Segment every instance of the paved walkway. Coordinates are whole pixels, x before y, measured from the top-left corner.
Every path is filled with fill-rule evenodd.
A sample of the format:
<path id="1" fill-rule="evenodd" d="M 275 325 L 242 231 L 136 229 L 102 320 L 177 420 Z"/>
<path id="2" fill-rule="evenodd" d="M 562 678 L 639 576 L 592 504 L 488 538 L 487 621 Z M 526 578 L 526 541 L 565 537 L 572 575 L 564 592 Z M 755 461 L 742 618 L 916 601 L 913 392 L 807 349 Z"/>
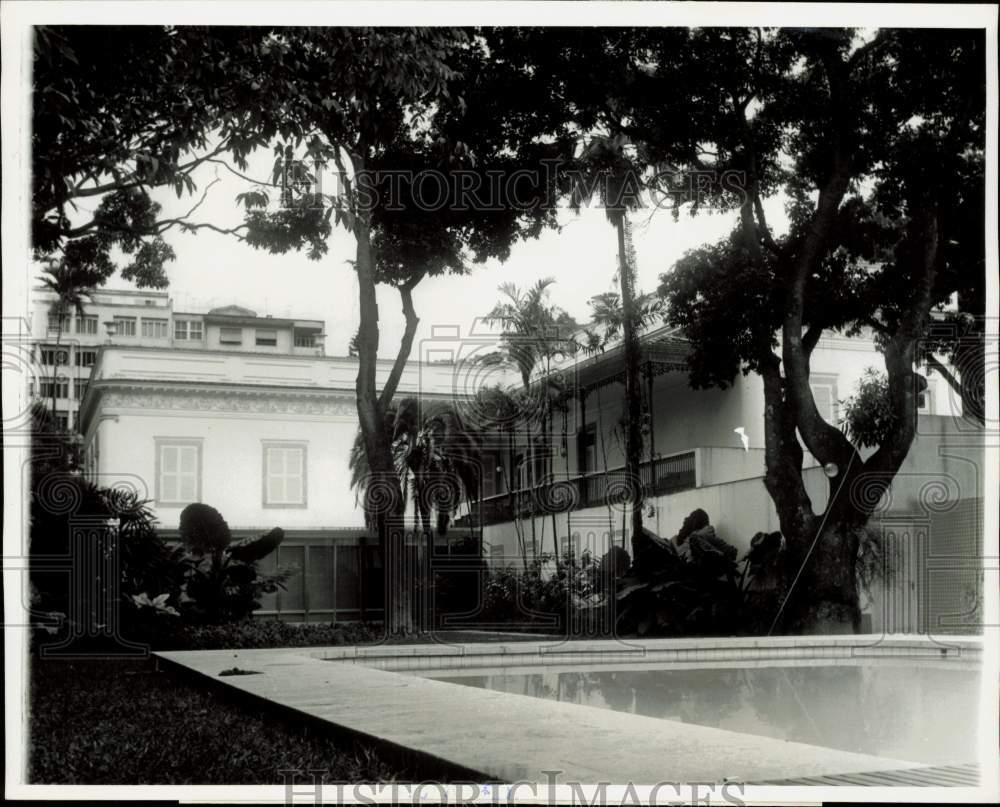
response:
<path id="1" fill-rule="evenodd" d="M 546 782 L 546 771 L 558 771 L 558 781 L 634 783 L 649 785 L 663 781 L 683 782 L 768 781 L 911 770 L 922 766 L 913 763 L 696 725 L 458 685 L 366 666 L 347 648 L 292 649 L 162 652 L 156 656 L 211 680 L 352 735 L 402 751 L 456 777 L 470 776 L 482 781 Z M 260 674 L 219 677 L 221 671 L 235 667 Z M 416 654 L 428 648 L 382 648 L 381 652 Z M 321 660 L 322 655 L 348 656 L 341 661 Z"/>

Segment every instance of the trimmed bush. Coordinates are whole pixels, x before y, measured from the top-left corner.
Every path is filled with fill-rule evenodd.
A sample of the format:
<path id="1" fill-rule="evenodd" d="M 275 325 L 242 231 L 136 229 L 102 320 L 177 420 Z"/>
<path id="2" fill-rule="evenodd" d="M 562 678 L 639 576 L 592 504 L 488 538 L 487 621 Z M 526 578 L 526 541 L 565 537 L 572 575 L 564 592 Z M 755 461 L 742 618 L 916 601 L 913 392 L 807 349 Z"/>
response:
<path id="1" fill-rule="evenodd" d="M 278 621 L 246 620 L 238 622 L 214 625 L 180 626 L 169 634 L 159 637 L 157 649 L 184 650 L 221 649 L 244 649 L 282 647 L 300 647 L 367 644 L 377 641 L 382 637 L 381 630 L 364 623 L 314 623 L 298 624 Z"/>

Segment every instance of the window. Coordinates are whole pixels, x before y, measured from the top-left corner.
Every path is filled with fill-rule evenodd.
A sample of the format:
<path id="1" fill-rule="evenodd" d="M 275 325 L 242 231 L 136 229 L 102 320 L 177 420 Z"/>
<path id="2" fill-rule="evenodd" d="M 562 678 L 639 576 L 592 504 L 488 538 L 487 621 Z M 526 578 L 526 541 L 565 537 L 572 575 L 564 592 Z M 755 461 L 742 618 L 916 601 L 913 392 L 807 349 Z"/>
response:
<path id="1" fill-rule="evenodd" d="M 263 503 L 265 507 L 293 507 L 306 505 L 306 445 L 301 443 L 265 442 L 263 448 L 264 455 L 263 492 Z"/>
<path id="2" fill-rule="evenodd" d="M 300 332 L 296 331 L 294 335 L 294 347 L 312 348 L 316 346 L 316 337 L 315 333 L 309 332 Z"/>
<path id="3" fill-rule="evenodd" d="M 143 317 L 141 322 L 142 336 L 145 338 L 151 338 L 164 339 L 168 337 L 168 321 L 165 319 L 156 319 Z"/>
<path id="4" fill-rule="evenodd" d="M 928 378 L 924 387 L 917 392 L 917 405 L 918 411 L 922 414 L 934 414 L 933 399 L 934 401 L 934 381 Z"/>
<path id="5" fill-rule="evenodd" d="M 56 332 L 62 330 L 62 327 L 67 324 L 68 317 L 63 317 L 61 323 L 59 314 L 49 313 L 47 317 L 47 327 L 50 332 Z"/>
<path id="6" fill-rule="evenodd" d="M 220 330 L 220 344 L 227 344 L 238 345 L 242 344 L 242 332 L 241 328 L 223 327 Z"/>
<path id="7" fill-rule="evenodd" d="M 834 425 L 838 425 L 838 416 L 836 376 L 819 376 L 815 374 L 810 379 L 810 386 L 817 410 L 827 423 Z"/>
<path id="8" fill-rule="evenodd" d="M 182 341 L 198 341 L 202 340 L 203 336 L 202 322 L 198 320 L 175 320 L 174 339 Z"/>
<path id="9" fill-rule="evenodd" d="M 157 438 L 156 443 L 157 464 L 156 495 L 157 502 L 161 504 L 187 504 L 200 501 L 201 475 L 201 441 L 192 439 L 184 440 Z"/>
<path id="10" fill-rule="evenodd" d="M 118 337 L 136 337 L 136 317 L 123 317 L 117 316 L 112 319 L 115 325 L 115 335 Z"/>
<path id="11" fill-rule="evenodd" d="M 77 380 L 75 384 L 74 392 L 76 401 L 81 401 L 85 395 L 88 383 L 86 380 Z"/>
<path id="12" fill-rule="evenodd" d="M 40 352 L 40 360 L 42 365 L 51 366 L 63 365 L 68 363 L 69 351 L 67 348 L 50 346 L 42 346 Z"/>
<path id="13" fill-rule="evenodd" d="M 514 464 L 515 471 L 514 475 L 515 479 L 515 490 L 521 490 L 529 489 L 529 465 L 523 452 L 515 455 Z"/>
<path id="14" fill-rule="evenodd" d="M 76 334 L 96 335 L 98 332 L 98 317 L 93 315 L 85 315 L 76 319 Z"/>
<path id="15" fill-rule="evenodd" d="M 271 329 L 265 330 L 257 329 L 255 335 L 255 344 L 258 346 L 277 346 L 277 331 Z"/>
<path id="16" fill-rule="evenodd" d="M 596 423 L 588 423 L 581 431 L 579 435 L 579 450 L 578 459 L 579 471 L 582 473 L 588 473 L 596 470 Z"/>
<path id="17" fill-rule="evenodd" d="M 64 431 L 69 431 L 69 417 L 67 413 L 57 413 L 55 417 L 60 429 Z"/>
<path id="18" fill-rule="evenodd" d="M 78 349 L 75 355 L 75 364 L 79 367 L 92 367 L 96 362 L 97 350 Z"/>
<path id="19" fill-rule="evenodd" d="M 53 397 L 53 388 L 55 385 L 56 399 L 67 399 L 69 396 L 69 383 L 66 381 L 60 381 L 54 384 L 52 381 L 41 381 L 39 387 L 41 398 L 50 399 Z"/>

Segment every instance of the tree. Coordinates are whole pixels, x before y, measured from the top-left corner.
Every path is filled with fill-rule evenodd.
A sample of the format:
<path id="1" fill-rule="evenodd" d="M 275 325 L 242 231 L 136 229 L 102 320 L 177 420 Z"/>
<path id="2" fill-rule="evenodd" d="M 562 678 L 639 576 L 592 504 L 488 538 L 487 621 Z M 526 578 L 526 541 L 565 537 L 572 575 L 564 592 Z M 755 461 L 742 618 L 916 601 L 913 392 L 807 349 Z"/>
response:
<path id="1" fill-rule="evenodd" d="M 519 399 L 523 406 L 520 419 L 524 426 L 527 443 L 528 493 L 533 498 L 538 494 L 539 470 L 534 423 L 540 424 L 538 438 L 544 441 L 543 456 L 547 458 L 548 474 L 552 472 L 552 458 L 548 435 L 554 409 L 560 405 L 561 391 L 551 372 L 552 361 L 573 351 L 576 346 L 571 334 L 579 327 L 568 313 L 549 302 L 549 289 L 556 281 L 549 277 L 540 279 L 523 291 L 511 283 L 502 283 L 498 289 L 503 296 L 485 318 L 487 324 L 501 326 L 499 359 L 517 368 L 522 384 L 522 394 Z M 533 557 L 538 554 L 534 513 L 532 509 L 531 527 Z M 537 391 L 532 390 L 532 375 L 540 368 L 545 371 L 535 383 Z M 553 539 L 558 556 L 558 540 L 553 512 Z M 495 354 L 488 354 L 481 359 L 492 360 Z"/>
<path id="2" fill-rule="evenodd" d="M 690 377 L 693 387 L 726 386 L 738 372 L 756 372 L 764 379 L 766 488 L 773 498 L 789 551 L 789 590 L 772 626 L 790 630 L 848 631 L 860 625 L 856 566 L 869 518 L 907 455 L 916 430 L 918 345 L 928 332 L 933 312 L 977 270 L 975 238 L 964 221 L 981 195 L 985 98 L 983 40 L 979 34 L 957 31 L 931 37 L 916 31 L 880 30 L 866 41 L 850 30 L 790 31 L 704 34 L 704 46 L 731 53 L 719 75 L 714 150 L 721 164 L 743 165 L 747 181 L 729 203 L 738 203 L 740 223 L 729 240 L 688 253 L 661 281 L 670 323 L 682 328 L 691 343 Z M 873 334 L 884 356 L 889 401 L 888 424 L 874 453 L 865 461 L 841 430 L 821 417 L 809 388 L 810 357 L 822 334 L 829 330 Z M 828 505 L 816 513 L 803 485 L 800 440 L 830 476 Z M 790 232 L 778 238 L 767 225 L 762 203 L 767 188 L 781 187 L 790 199 Z"/>
<path id="3" fill-rule="evenodd" d="M 640 169 L 629 159 L 627 138 L 619 132 L 612 136 L 595 137 L 585 146 L 581 161 L 589 179 L 598 178 L 598 188 L 608 221 L 615 228 L 618 245 L 618 277 L 621 294 L 621 314 L 620 323 L 625 363 L 624 379 L 626 440 L 625 445 L 626 472 L 631 490 L 631 536 L 634 559 L 643 531 L 643 490 L 641 472 L 643 442 L 642 435 L 639 328 L 636 293 L 636 271 L 628 212 L 639 205 L 641 187 L 638 183 Z M 573 197 L 573 203 L 578 206 L 587 190 L 578 185 Z"/>
<path id="4" fill-rule="evenodd" d="M 549 125 L 544 116 L 518 131 L 503 116 L 526 103 L 519 89 L 542 81 L 509 62 L 498 62 L 485 37 L 469 37 L 464 31 L 449 29 L 352 29 L 283 31 L 279 44 L 299 59 L 293 71 L 295 92 L 282 98 L 292 136 L 279 151 L 275 178 L 316 167 L 336 166 L 339 190 L 324 194 L 316 188 L 283 187 L 277 211 L 263 192 L 245 194 L 248 243 L 275 252 L 308 248 L 311 257 L 321 259 L 334 226 L 344 226 L 357 244 L 354 265 L 359 291 L 357 407 L 369 470 L 365 501 L 389 564 L 403 552 L 403 532 L 398 527 L 404 503 L 384 422 L 410 351 L 418 320 L 412 304 L 412 289 L 427 275 L 467 271 L 467 260 L 505 259 L 514 240 L 535 235 L 554 220 L 554 212 L 542 205 L 549 179 L 542 171 L 527 190 L 536 201 L 524 207 L 469 204 L 462 186 L 449 180 L 461 169 L 478 188 L 487 187 L 487 171 L 507 176 L 516 168 L 537 167 L 554 149 L 539 139 Z M 379 391 L 375 378 L 380 329 L 375 287 L 380 283 L 395 287 L 400 294 L 406 326 L 389 378 Z M 386 623 L 390 633 L 406 633 L 412 626 L 405 594 L 390 587 Z M 428 206 L 421 194 L 421 178 L 430 172 L 446 179 L 440 204 Z M 309 163 L 294 157 L 296 144 L 304 144 Z M 508 109 L 497 98 L 511 99 Z"/>
<path id="5" fill-rule="evenodd" d="M 185 216 L 164 217 L 149 193 L 155 188 L 172 187 L 179 197 L 197 190 L 192 174 L 201 165 L 227 154 L 243 167 L 250 151 L 271 141 L 277 130 L 274 113 L 280 96 L 255 93 L 276 73 L 284 51 L 270 47 L 270 31 L 258 28 L 142 26 L 126 29 L 116 26 L 43 26 L 35 29 L 32 128 L 32 239 L 36 257 L 60 259 L 72 273 L 82 266 L 112 267 L 118 252 L 128 258 L 121 275 L 141 287 L 166 287 L 164 264 L 175 256 L 161 235 L 171 228 L 220 230 L 215 224 L 190 220 L 209 188 Z M 83 206 L 98 202 L 92 216 L 83 216 Z"/>
<path id="6" fill-rule="evenodd" d="M 446 535 L 451 521 L 462 502 L 473 503 L 479 497 L 482 473 L 480 435 L 466 425 L 458 409 L 453 404 L 437 401 L 422 402 L 415 398 L 408 397 L 390 405 L 386 413 L 385 426 L 393 454 L 393 460 L 403 497 L 412 503 L 415 521 L 414 535 L 419 532 L 425 543 L 425 580 L 431 580 L 431 562 L 434 552 L 434 535 Z M 350 454 L 351 486 L 359 499 L 366 496 L 370 477 L 363 435 L 359 430 Z M 366 517 L 372 524 L 377 514 L 366 509 Z"/>
<path id="7" fill-rule="evenodd" d="M 89 299 L 99 285 L 103 284 L 113 270 L 111 264 L 98 258 L 92 263 L 87 263 L 77 253 L 74 258 L 51 262 L 40 278 L 44 286 L 55 295 L 50 308 L 50 314 L 56 317 L 57 325 L 55 348 L 53 359 L 52 394 L 52 413 L 57 414 L 58 369 L 61 355 L 60 346 L 64 323 L 73 311 L 79 317 L 83 317 L 85 313 L 84 301 Z M 73 243 L 66 247 L 71 255 L 77 252 L 81 244 Z"/>

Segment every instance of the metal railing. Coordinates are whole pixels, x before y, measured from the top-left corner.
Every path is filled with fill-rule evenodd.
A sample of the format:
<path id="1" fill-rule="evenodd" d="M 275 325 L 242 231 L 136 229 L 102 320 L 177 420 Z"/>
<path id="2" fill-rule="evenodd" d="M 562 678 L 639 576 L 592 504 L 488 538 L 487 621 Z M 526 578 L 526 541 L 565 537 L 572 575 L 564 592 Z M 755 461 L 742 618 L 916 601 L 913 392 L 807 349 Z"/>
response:
<path id="1" fill-rule="evenodd" d="M 557 478 L 542 484 L 492 496 L 470 504 L 470 516 L 459 520 L 483 526 L 524 518 L 579 509 L 624 501 L 631 491 L 625 467 L 620 467 L 566 478 Z M 639 470 L 644 496 L 663 495 L 696 487 L 696 452 L 690 451 L 643 462 Z"/>

